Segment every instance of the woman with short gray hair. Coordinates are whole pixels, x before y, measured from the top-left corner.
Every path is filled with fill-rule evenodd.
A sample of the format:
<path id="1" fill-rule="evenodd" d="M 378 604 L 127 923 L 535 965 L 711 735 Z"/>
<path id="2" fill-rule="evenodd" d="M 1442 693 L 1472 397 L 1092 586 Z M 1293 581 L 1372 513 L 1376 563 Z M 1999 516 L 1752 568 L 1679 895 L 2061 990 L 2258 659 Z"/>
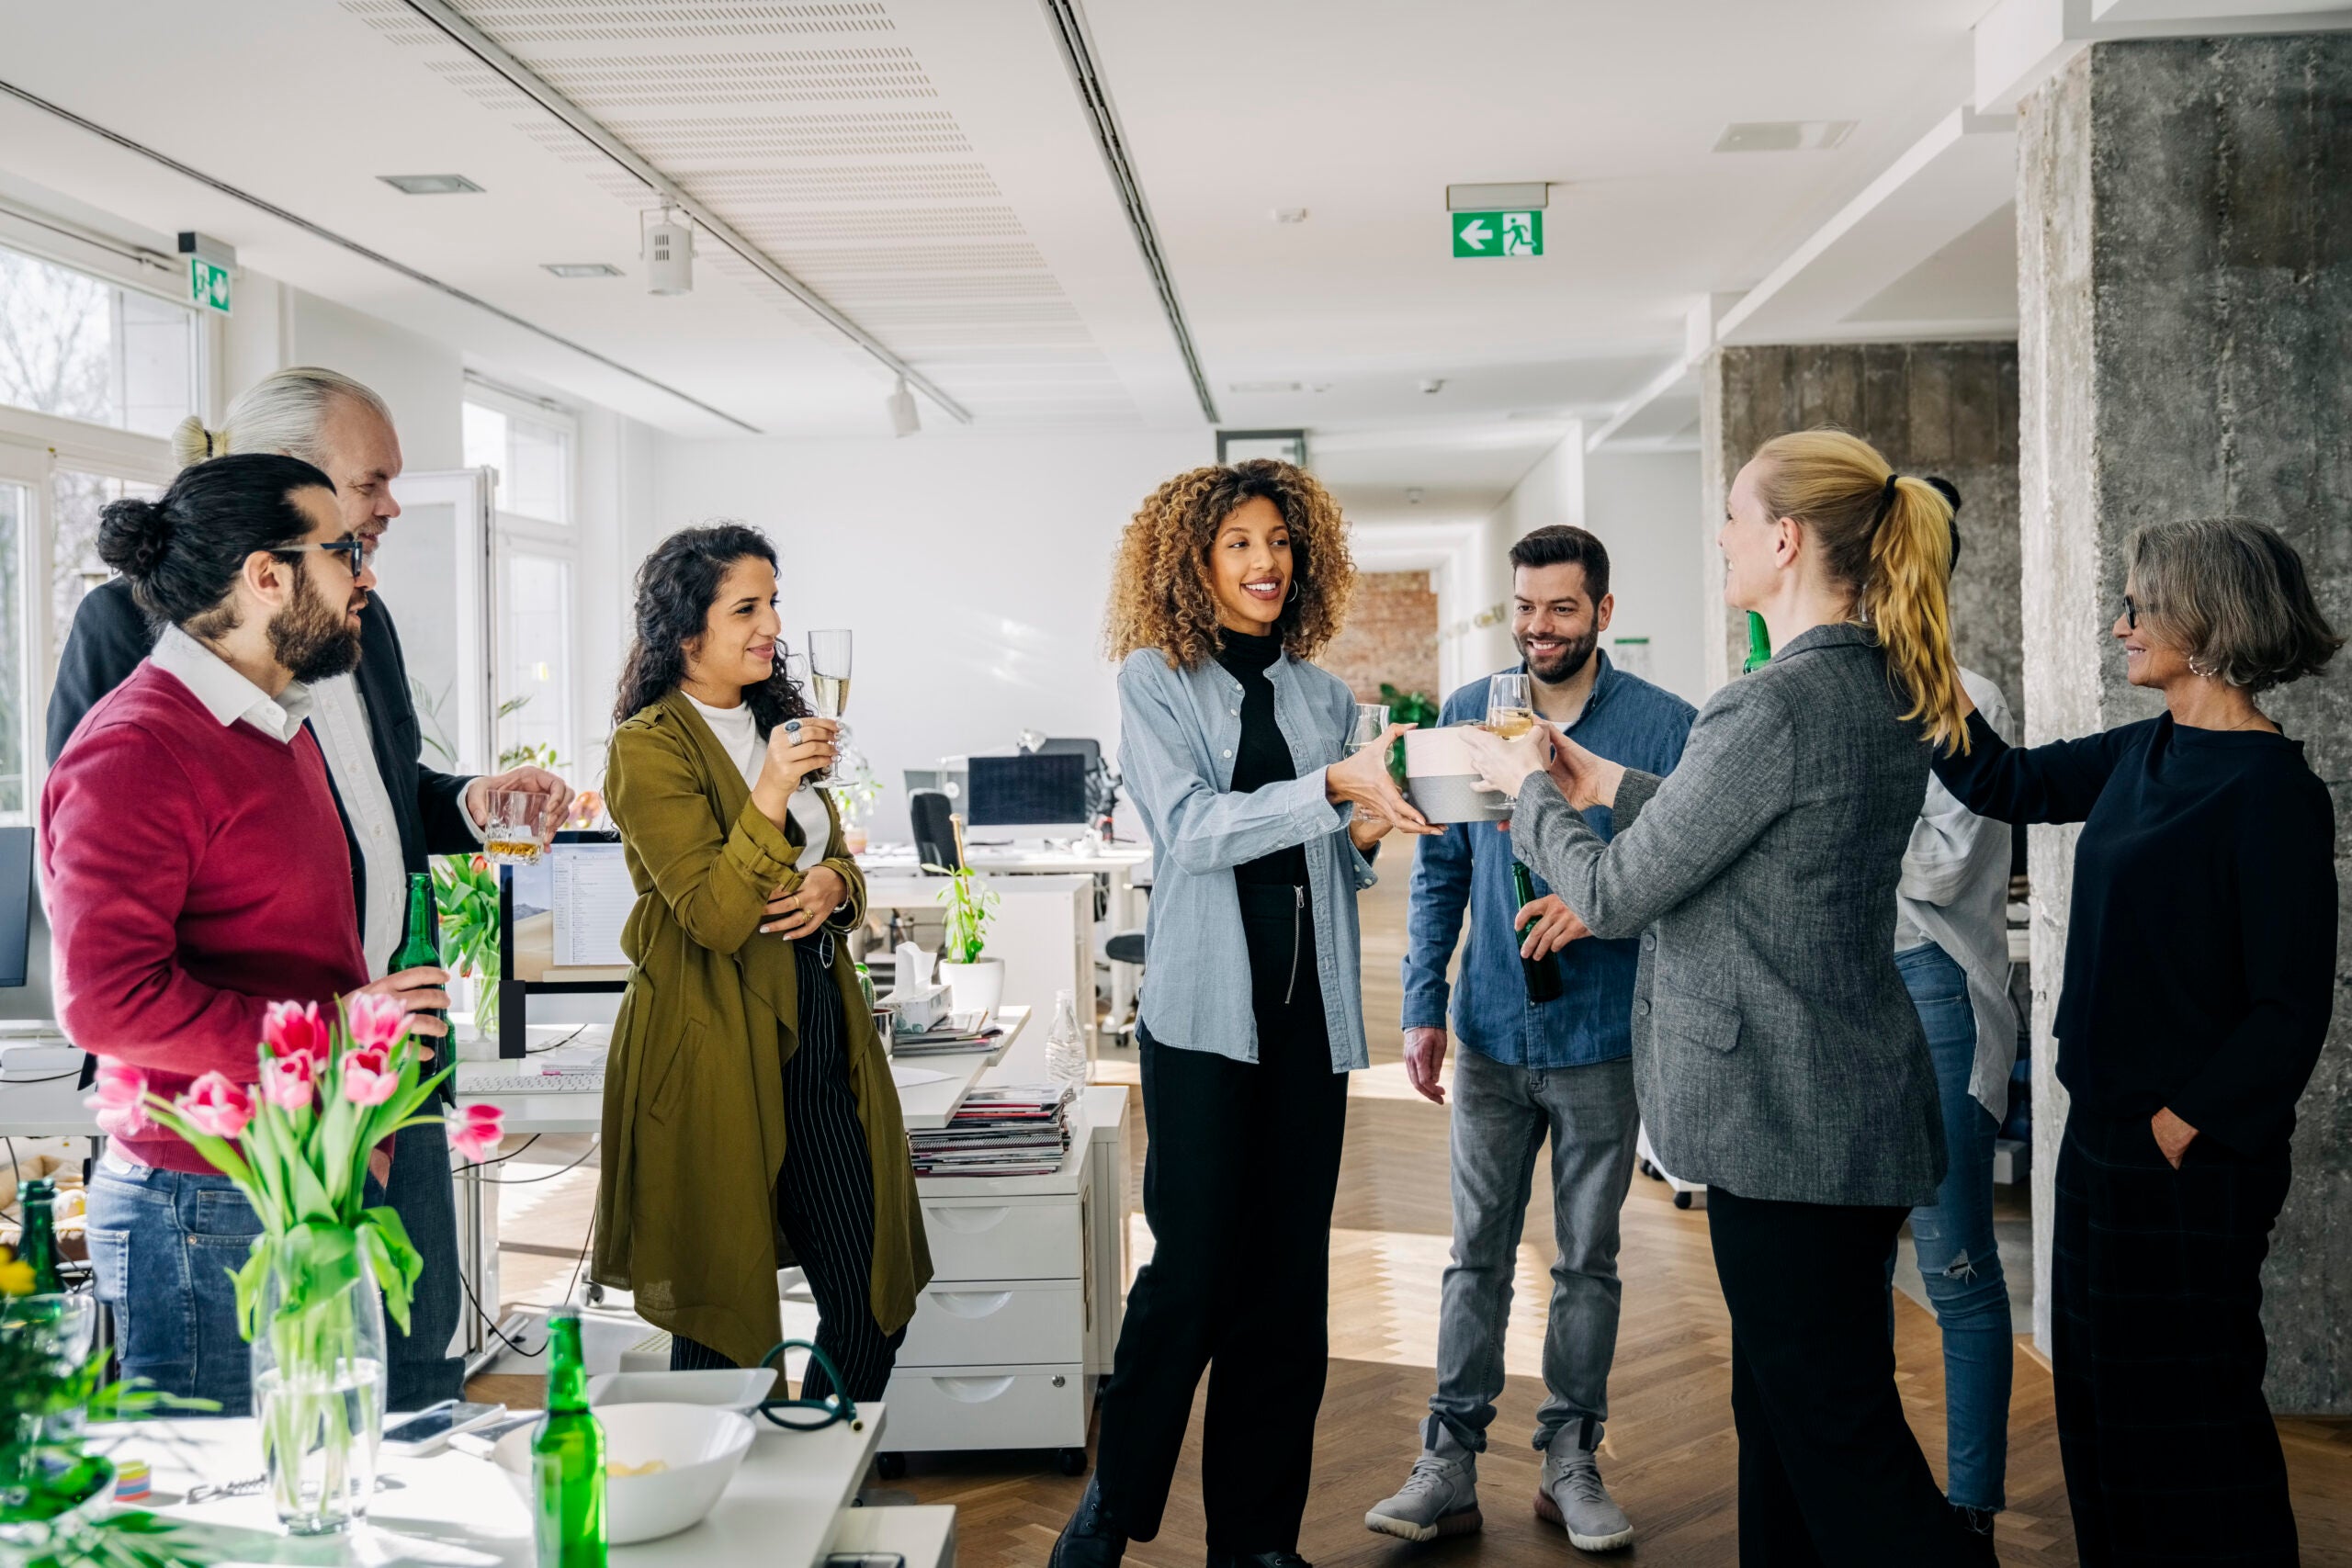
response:
<path id="1" fill-rule="evenodd" d="M 2338 909 L 2332 798 L 2294 742 L 2256 705 L 2259 694 L 2322 670 L 2342 643 L 2314 602 L 2301 557 L 2270 527 L 2223 518 L 2150 526 L 2133 536 L 2122 609 L 2112 626 L 2131 683 L 2163 693 L 2165 714 L 2080 739 L 2012 750 L 1973 714 L 1968 749 L 1936 758 L 1938 776 L 1970 810 L 2010 822 L 2079 822 L 2063 985 L 2056 1018 L 2057 1073 L 2073 1098 L 2059 1159 L 2052 1274 L 2055 1411 L 2080 1556 L 2085 1566 L 2183 1560 L 2292 1565 L 2299 1551 L 2280 1446 L 2261 1387 L 2267 1352 L 2260 1318 L 2260 1267 L 2289 1185 L 2293 1111 L 2324 1044 L 2333 1003 Z M 2195 1517 L 2184 1516 L 2183 1468 L 2193 1470 Z"/>

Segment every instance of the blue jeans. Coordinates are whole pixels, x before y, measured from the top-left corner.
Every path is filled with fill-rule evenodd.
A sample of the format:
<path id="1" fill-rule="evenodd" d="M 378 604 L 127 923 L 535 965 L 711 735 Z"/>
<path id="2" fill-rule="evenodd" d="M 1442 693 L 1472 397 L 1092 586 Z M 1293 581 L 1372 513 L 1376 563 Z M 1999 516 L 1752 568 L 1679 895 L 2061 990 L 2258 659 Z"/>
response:
<path id="1" fill-rule="evenodd" d="M 1913 1210 L 1909 1221 L 1926 1292 L 1939 1324 L 1946 1376 L 1948 1497 L 1956 1506 L 1996 1511 L 2005 1506 L 2006 1429 L 2013 1374 L 2014 1342 L 2007 1289 L 1996 1243 L 1992 1209 L 1992 1162 L 1998 1122 L 1969 1092 L 1978 1037 L 1965 973 L 1939 946 L 1929 943 L 1896 954 L 1896 964 L 1923 1024 L 1939 1090 L 1949 1165 L 1935 1204 Z"/>
<path id="2" fill-rule="evenodd" d="M 260 1227 L 254 1212 L 228 1177 L 169 1172 L 109 1161 L 96 1168 L 88 1196 L 88 1238 L 100 1296 L 113 1314 L 124 1377 L 145 1377 L 166 1392 L 220 1402 L 223 1416 L 246 1414 L 250 1407 L 249 1357 L 236 1320 L 234 1285 L 227 1273 L 243 1265 Z M 429 1124 L 400 1133 L 388 1190 L 368 1178 L 363 1201 L 394 1207 L 424 1260 L 424 1272 L 413 1292 L 407 1336 L 387 1315 L 388 1408 L 409 1411 L 462 1394 L 462 1361 L 447 1353 L 458 1325 L 460 1303 L 452 1181 L 444 1128 Z"/>
<path id="3" fill-rule="evenodd" d="M 251 1407 L 249 1357 L 238 1325 L 232 1271 L 243 1264 L 261 1228 L 254 1212 L 226 1176 L 186 1174 L 126 1164 L 111 1155 L 95 1169 L 87 1196 L 87 1240 L 99 1298 L 111 1311 L 123 1377 L 144 1378 L 167 1393 L 216 1401 L 221 1416 L 248 1415 Z"/>

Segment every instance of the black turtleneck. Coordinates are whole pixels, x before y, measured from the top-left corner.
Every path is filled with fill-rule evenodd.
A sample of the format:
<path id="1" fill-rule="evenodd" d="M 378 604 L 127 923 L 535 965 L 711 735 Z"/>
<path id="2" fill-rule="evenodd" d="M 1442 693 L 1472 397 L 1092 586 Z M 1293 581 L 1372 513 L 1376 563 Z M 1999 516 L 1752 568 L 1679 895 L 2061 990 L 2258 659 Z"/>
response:
<path id="1" fill-rule="evenodd" d="M 1270 784 L 1291 781 L 1298 776 L 1295 761 L 1275 718 L 1274 694 L 1268 671 L 1283 654 L 1282 637 L 1252 636 L 1224 628 L 1217 658 L 1220 664 L 1242 684 L 1241 738 L 1237 748 L 1231 788 L 1234 793 L 1250 793 Z M 1304 845 L 1294 845 L 1237 866 L 1235 874 L 1238 883 L 1304 886 L 1308 880 Z"/>

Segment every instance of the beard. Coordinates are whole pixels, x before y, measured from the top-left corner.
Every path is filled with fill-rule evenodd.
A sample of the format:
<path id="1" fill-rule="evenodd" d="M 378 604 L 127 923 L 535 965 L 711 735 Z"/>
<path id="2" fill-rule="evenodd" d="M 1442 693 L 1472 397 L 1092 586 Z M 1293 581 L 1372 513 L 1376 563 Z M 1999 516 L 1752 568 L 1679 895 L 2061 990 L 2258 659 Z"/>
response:
<path id="1" fill-rule="evenodd" d="M 352 672 L 360 660 L 361 635 L 347 625 L 346 613 L 320 600 L 305 584 L 295 604 L 273 617 L 266 630 L 274 658 L 298 681 L 310 683 Z"/>
<path id="2" fill-rule="evenodd" d="M 1597 649 L 1599 631 L 1595 626 L 1578 637 L 1566 640 L 1564 649 L 1556 658 L 1547 662 L 1538 662 L 1528 653 L 1528 638 L 1514 637 L 1514 642 L 1532 676 L 1546 685 L 1557 685 L 1579 674 Z"/>

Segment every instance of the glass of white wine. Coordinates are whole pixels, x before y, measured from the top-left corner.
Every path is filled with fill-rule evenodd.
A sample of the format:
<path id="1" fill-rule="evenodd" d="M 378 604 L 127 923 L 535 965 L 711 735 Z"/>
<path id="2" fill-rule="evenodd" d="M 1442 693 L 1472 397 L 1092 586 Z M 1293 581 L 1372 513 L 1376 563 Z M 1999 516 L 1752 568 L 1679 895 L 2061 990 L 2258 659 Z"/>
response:
<path id="1" fill-rule="evenodd" d="M 1505 739 L 1517 739 L 1533 728 L 1534 718 L 1529 676 L 1523 672 L 1495 674 L 1490 681 L 1485 728 Z"/>
<path id="2" fill-rule="evenodd" d="M 817 716 L 838 721 L 843 717 L 849 694 L 852 671 L 853 636 L 848 629 L 813 630 L 808 634 L 808 664 L 810 680 L 811 698 Z M 844 725 L 836 735 L 837 746 L 846 739 L 848 732 Z M 812 782 L 823 782 L 831 777 L 829 772 L 812 776 Z"/>
<path id="3" fill-rule="evenodd" d="M 1390 723 L 1390 709 L 1384 704 L 1357 703 L 1355 706 L 1351 729 L 1346 749 L 1351 756 L 1378 741 Z"/>

